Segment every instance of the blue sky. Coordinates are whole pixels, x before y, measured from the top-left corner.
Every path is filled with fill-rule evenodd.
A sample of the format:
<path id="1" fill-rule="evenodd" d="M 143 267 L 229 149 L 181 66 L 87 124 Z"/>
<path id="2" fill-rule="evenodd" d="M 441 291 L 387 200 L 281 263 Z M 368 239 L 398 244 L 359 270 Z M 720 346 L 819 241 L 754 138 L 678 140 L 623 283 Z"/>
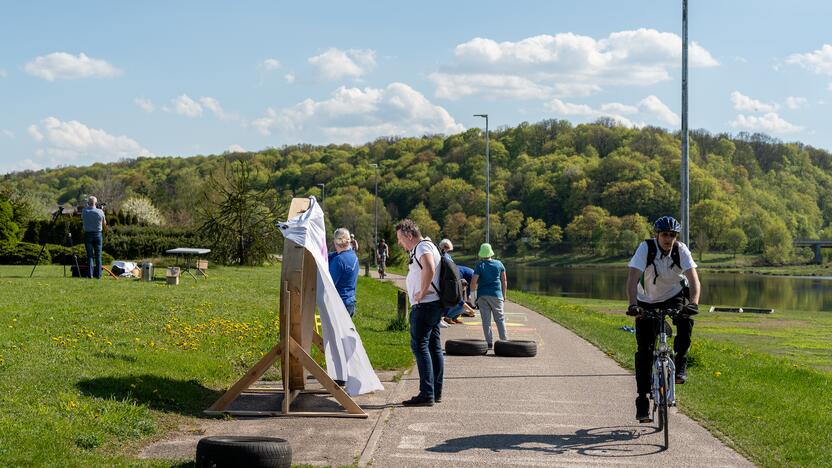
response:
<path id="1" fill-rule="evenodd" d="M 488 112 L 492 128 L 555 117 L 583 123 L 605 115 L 632 126 L 655 125 L 676 130 L 680 126 L 681 1 L 659 0 L 536 1 L 502 2 L 481 0 L 453 2 L 216 2 L 7 2 L 0 18 L 0 172 L 111 161 L 143 155 L 185 156 L 260 149 L 298 143 L 362 143 L 385 135 L 451 134 L 483 123 L 471 114 Z M 832 150 L 832 36 L 826 23 L 832 15 L 832 1 L 781 2 L 766 0 L 690 0 L 690 126 L 717 132 L 763 132 L 786 141 L 799 141 Z"/>

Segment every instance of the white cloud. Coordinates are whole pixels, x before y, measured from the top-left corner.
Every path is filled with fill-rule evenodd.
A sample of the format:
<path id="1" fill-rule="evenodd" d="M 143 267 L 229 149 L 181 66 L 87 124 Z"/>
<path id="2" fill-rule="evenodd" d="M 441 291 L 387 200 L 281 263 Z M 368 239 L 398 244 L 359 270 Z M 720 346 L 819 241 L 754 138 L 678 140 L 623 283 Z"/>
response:
<path id="1" fill-rule="evenodd" d="M 801 54 L 797 53 L 791 55 L 786 59 L 786 63 L 798 65 L 817 74 L 832 75 L 832 45 L 828 44 L 824 44 L 820 49 L 810 52 Z"/>
<path id="2" fill-rule="evenodd" d="M 808 100 L 804 97 L 800 97 L 788 96 L 785 101 L 785 106 L 788 108 L 793 110 L 802 108 L 808 106 Z"/>
<path id="3" fill-rule="evenodd" d="M 18 171 L 31 170 L 35 171 L 43 168 L 43 166 L 35 162 L 31 158 L 26 158 L 21 160 L 13 162 L 14 163 L 4 165 L 0 165 L 0 174 L 4 174 Z"/>
<path id="4" fill-rule="evenodd" d="M 778 107 L 777 104 L 770 104 L 757 100 L 751 98 L 737 91 L 733 91 L 730 96 L 731 101 L 735 110 L 749 112 L 766 112 L 768 113 L 776 111 Z"/>
<path id="5" fill-rule="evenodd" d="M 0 78 L 4 78 L 8 76 L 8 74 L 6 70 L 2 69 L 0 69 Z"/>
<path id="6" fill-rule="evenodd" d="M 317 78 L 321 80 L 338 80 L 342 78 L 359 78 L 366 74 L 376 66 L 375 51 L 371 50 L 367 50 L 351 49 L 344 51 L 334 48 L 330 48 L 322 54 L 309 58 L 308 62 L 315 70 Z"/>
<path id="7" fill-rule="evenodd" d="M 830 82 L 827 86 L 827 90 L 832 91 L 832 82 Z"/>
<path id="8" fill-rule="evenodd" d="M 632 106 L 627 105 L 619 103 L 606 103 L 601 105 L 600 109 L 605 112 L 624 114 L 631 114 L 636 113 L 639 111 L 638 107 Z"/>
<path id="9" fill-rule="evenodd" d="M 7 129 L 3 129 L 1 133 L 5 136 L 10 139 L 14 139 L 16 138 L 15 133 Z"/>
<path id="10" fill-rule="evenodd" d="M 287 73 L 284 77 L 287 83 L 292 84 L 294 83 L 296 79 L 295 74 L 290 72 L 291 73 Z"/>
<path id="11" fill-rule="evenodd" d="M 261 62 L 259 66 L 262 70 L 267 71 L 272 71 L 280 68 L 281 64 L 277 59 L 272 58 L 268 58 Z"/>
<path id="12" fill-rule="evenodd" d="M 670 70 L 681 66 L 681 38 L 675 34 L 643 29 L 615 32 L 602 39 L 568 33 L 534 36 L 515 42 L 501 42 L 479 37 L 455 46 L 454 61 L 428 77 L 437 85 L 437 97 L 453 99 L 468 95 L 477 94 L 498 98 L 505 97 L 538 98 L 543 91 L 547 97 L 577 97 L 597 93 L 607 85 L 628 86 L 646 86 L 670 79 Z M 689 49 L 691 67 L 710 67 L 719 65 L 709 52 L 694 42 Z M 509 93 L 494 86 L 494 82 L 512 83 L 514 87 Z"/>
<path id="13" fill-rule="evenodd" d="M 675 127 L 681 123 L 680 116 L 675 113 L 657 97 L 654 95 L 650 95 L 639 102 L 639 108 L 644 112 L 656 116 L 665 123 Z"/>
<path id="14" fill-rule="evenodd" d="M 148 113 L 152 113 L 155 109 L 154 104 L 150 100 L 143 98 L 134 98 L 134 102 L 139 108 Z"/>
<path id="15" fill-rule="evenodd" d="M 29 133 L 36 142 L 45 143 L 46 147 L 37 150 L 35 154 L 47 159 L 47 165 L 72 163 L 87 164 L 95 162 L 105 162 L 140 156 L 152 156 L 153 154 L 134 140 L 126 136 L 114 136 L 101 129 L 90 128 L 82 123 L 74 120 L 65 122 L 53 117 L 48 117 L 37 124 L 31 125 L 28 129 Z"/>
<path id="16" fill-rule="evenodd" d="M 225 151 L 225 153 L 243 153 L 248 151 L 240 145 L 238 144 L 231 144 Z"/>
<path id="17" fill-rule="evenodd" d="M 801 131 L 804 128 L 792 124 L 784 120 L 776 112 L 770 112 L 760 116 L 748 116 L 741 114 L 737 115 L 736 119 L 729 124 L 733 127 L 756 132 L 775 133 L 792 133 Z"/>
<path id="18" fill-rule="evenodd" d="M 29 74 L 50 81 L 58 79 L 105 78 L 112 78 L 120 75 L 124 72 L 103 60 L 91 58 L 81 52 L 78 56 L 63 52 L 56 52 L 44 56 L 40 56 L 27 63 L 24 68 Z"/>
<path id="19" fill-rule="evenodd" d="M 274 132 L 281 134 L 285 139 L 313 143 L 345 142 L 359 144 L 381 136 L 416 135 L 435 133 L 449 134 L 463 131 L 464 127 L 455 121 L 445 109 L 430 102 L 422 94 L 404 83 L 391 83 L 385 88 L 349 88 L 342 86 L 335 90 L 330 99 L 319 101 L 307 99 L 291 107 L 267 110 L 267 115 L 254 121 L 252 125 L 265 135 L 270 135 Z"/>
<path id="20" fill-rule="evenodd" d="M 196 101 L 195 101 L 186 94 L 183 94 L 171 100 L 173 107 L 173 112 L 192 118 L 200 117 L 203 111 L 202 106 Z"/>
<path id="21" fill-rule="evenodd" d="M 232 119 L 236 118 L 236 115 L 230 114 L 224 111 L 221 106 L 218 100 L 214 98 L 210 97 L 201 97 L 199 101 L 203 107 L 209 110 L 218 118 L 223 120 L 228 119 Z"/>
<path id="22" fill-rule="evenodd" d="M 556 115 L 563 116 L 570 116 L 583 117 L 589 119 L 595 119 L 603 117 L 607 117 L 613 119 L 621 125 L 628 127 L 632 127 L 641 126 L 636 124 L 629 119 L 619 114 L 603 109 L 595 109 L 588 105 L 582 104 L 576 104 L 564 102 L 559 99 L 555 98 L 543 105 L 550 110 Z M 614 102 L 612 107 L 616 107 L 615 104 Z"/>

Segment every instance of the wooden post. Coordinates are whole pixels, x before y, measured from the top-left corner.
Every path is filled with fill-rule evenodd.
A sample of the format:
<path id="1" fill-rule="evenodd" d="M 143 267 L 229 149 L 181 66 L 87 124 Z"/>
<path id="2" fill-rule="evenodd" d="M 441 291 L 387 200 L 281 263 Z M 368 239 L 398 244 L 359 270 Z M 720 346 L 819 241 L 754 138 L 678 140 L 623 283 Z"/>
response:
<path id="1" fill-rule="evenodd" d="M 305 247 L 286 238 L 284 246 L 279 307 L 280 343 L 270 351 L 204 413 L 211 414 L 225 414 L 245 416 L 259 415 L 270 416 L 326 416 L 367 418 L 367 414 L 329 376 L 310 356 L 313 344 L 323 352 L 323 340 L 315 331 L 315 310 L 317 294 L 317 265 L 313 256 Z M 277 361 L 280 356 L 284 398 L 281 411 L 254 411 L 226 409 L 229 404 L 254 383 Z M 306 375 L 312 374 L 325 389 L 339 402 L 346 412 L 291 412 L 291 404 L 306 387 Z M 294 198 L 290 206 L 289 219 L 306 211 L 310 205 L 309 199 Z"/>

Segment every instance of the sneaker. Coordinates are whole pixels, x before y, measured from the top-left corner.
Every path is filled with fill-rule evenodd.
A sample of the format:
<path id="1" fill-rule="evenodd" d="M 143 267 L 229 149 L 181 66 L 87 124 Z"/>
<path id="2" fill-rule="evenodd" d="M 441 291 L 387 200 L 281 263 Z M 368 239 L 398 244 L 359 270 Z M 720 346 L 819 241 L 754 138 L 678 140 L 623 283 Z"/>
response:
<path id="1" fill-rule="evenodd" d="M 443 319 L 442 320 L 447 323 L 450 324 L 454 323 L 454 319 L 453 319 L 449 317 L 443 317 Z"/>
<path id="2" fill-rule="evenodd" d="M 442 399 L 442 395 L 440 394 L 436 394 L 434 398 L 434 403 L 441 403 Z"/>
<path id="3" fill-rule="evenodd" d="M 490 350 L 494 347 L 493 346 L 492 343 L 488 343 L 487 345 L 487 349 Z"/>
<path id="4" fill-rule="evenodd" d="M 417 395 L 408 400 L 403 401 L 402 405 L 407 407 L 426 406 L 434 406 L 434 400 L 430 398 L 421 396 L 422 395 Z"/>
<path id="5" fill-rule="evenodd" d="M 454 318 L 452 321 L 452 323 L 457 324 L 463 324 L 464 322 L 458 318 Z"/>
<path id="6" fill-rule="evenodd" d="M 641 423 L 652 423 L 652 417 L 649 410 L 649 401 L 646 396 L 637 396 L 636 403 L 636 419 Z"/>
<path id="7" fill-rule="evenodd" d="M 449 328 L 450 326 L 448 323 L 443 320 L 439 320 L 441 321 L 438 324 L 439 328 Z"/>
<path id="8" fill-rule="evenodd" d="M 681 358 L 677 355 L 675 358 L 675 366 L 676 370 L 675 377 L 675 384 L 684 384 L 687 379 L 687 374 L 686 370 L 687 366 L 687 358 L 683 357 Z"/>

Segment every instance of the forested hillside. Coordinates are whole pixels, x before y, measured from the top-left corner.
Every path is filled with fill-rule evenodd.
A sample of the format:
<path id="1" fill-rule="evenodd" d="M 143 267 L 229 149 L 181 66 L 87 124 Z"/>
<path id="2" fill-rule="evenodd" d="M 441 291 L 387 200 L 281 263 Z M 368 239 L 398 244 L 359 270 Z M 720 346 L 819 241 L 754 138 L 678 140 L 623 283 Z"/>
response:
<path id="1" fill-rule="evenodd" d="M 460 249 L 471 250 L 484 239 L 485 185 L 485 141 L 479 128 L 456 135 L 382 139 L 362 146 L 292 146 L 252 153 L 209 156 L 142 158 L 85 167 L 69 167 L 5 175 L 0 182 L 0 239 L 22 238 L 29 220 L 46 217 L 61 204 L 79 204 L 87 194 L 95 194 L 113 212 L 127 210 L 147 224 L 198 228 L 234 206 L 234 192 L 261 196 L 258 202 L 240 210 L 253 216 L 281 217 L 293 196 L 325 195 L 324 206 L 331 227 L 345 226 L 354 231 L 365 246 L 372 242 L 375 182 L 378 186 L 379 230 L 392 242 L 391 225 L 404 216 L 414 217 L 431 237 L 445 236 L 455 240 Z M 496 130 L 490 134 L 492 242 L 504 255 L 537 251 L 578 251 L 601 255 L 627 254 L 649 231 L 649 221 L 663 214 L 677 215 L 679 208 L 680 141 L 677 135 L 658 128 L 626 129 L 607 119 L 575 126 L 561 119 Z M 696 249 L 754 253 L 776 264 L 793 260 L 792 240 L 796 238 L 832 238 L 832 154 L 800 143 L 783 143 L 761 134 L 717 135 L 697 130 L 691 134 L 691 233 Z M 251 234 L 238 240 L 239 244 L 254 242 Z"/>

